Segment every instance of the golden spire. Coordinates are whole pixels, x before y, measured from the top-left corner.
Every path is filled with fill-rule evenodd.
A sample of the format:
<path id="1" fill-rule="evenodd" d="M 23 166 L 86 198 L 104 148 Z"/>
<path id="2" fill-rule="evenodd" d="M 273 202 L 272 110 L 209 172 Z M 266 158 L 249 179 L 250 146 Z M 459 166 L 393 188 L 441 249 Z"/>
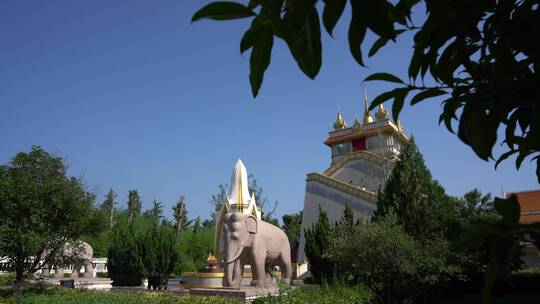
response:
<path id="1" fill-rule="evenodd" d="M 364 125 L 370 123 L 372 123 L 374 120 L 369 111 L 368 103 L 367 92 L 366 88 L 364 85 L 365 101 L 365 108 L 364 117 L 363 121 Z"/>
<path id="2" fill-rule="evenodd" d="M 362 125 L 357 117 L 355 117 L 353 125 L 354 130 L 355 129 L 359 129 L 363 126 Z"/>
<path id="3" fill-rule="evenodd" d="M 346 122 L 342 117 L 339 107 L 338 105 L 338 112 L 337 119 L 333 126 L 335 130 L 345 129 L 349 127 L 348 126 Z"/>
<path id="4" fill-rule="evenodd" d="M 377 117 L 375 118 L 379 121 L 388 119 L 388 115 L 387 111 L 384 107 L 383 104 L 380 104 L 378 108 L 378 110 L 375 116 Z"/>

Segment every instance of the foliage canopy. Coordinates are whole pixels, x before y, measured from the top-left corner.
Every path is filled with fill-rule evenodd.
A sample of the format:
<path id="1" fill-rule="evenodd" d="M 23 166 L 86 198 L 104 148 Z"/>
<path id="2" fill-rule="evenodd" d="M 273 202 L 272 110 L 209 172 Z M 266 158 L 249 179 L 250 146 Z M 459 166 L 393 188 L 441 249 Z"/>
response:
<path id="1" fill-rule="evenodd" d="M 78 179 L 67 176 L 67 169 L 62 158 L 51 155 L 39 147 L 35 146 L 28 152 L 21 152 L 15 155 L 7 165 L 0 165 L 0 256 L 6 256 L 13 263 L 16 274 L 17 287 L 22 283 L 23 279 L 42 268 L 43 264 L 56 265 L 62 266 L 68 262 L 63 253 L 67 244 L 77 244 L 81 235 L 94 233 L 105 227 L 107 221 L 100 221 L 93 207 L 94 195 L 85 191 L 82 182 Z M 42 257 L 35 260 L 31 257 Z"/>
<path id="2" fill-rule="evenodd" d="M 409 103 L 413 105 L 436 96 L 446 95 L 439 121 L 444 123 L 449 131 L 454 132 L 453 119 L 458 121 L 457 136 L 483 160 L 493 159 L 492 150 L 497 140 L 497 130 L 503 126 L 506 151 L 497 158 L 496 166 L 511 155 L 517 155 L 515 167 L 519 168 L 526 157 L 530 155 L 537 165 L 537 175 L 540 183 L 540 78 L 537 73 L 540 62 L 540 48 L 535 38 L 540 36 L 540 9 L 536 0 L 481 0 L 475 1 L 401 0 L 397 1 L 379 0 L 248 0 L 247 5 L 236 2 L 219 1 L 208 4 L 194 14 L 192 21 L 203 19 L 223 20 L 251 18 L 252 22 L 240 41 L 240 53 L 251 49 L 249 78 L 254 98 L 258 94 L 266 70 L 270 63 L 274 37 L 284 41 L 302 72 L 311 79 L 316 78 L 322 63 L 321 21 L 329 36 L 343 15 L 348 1 L 351 14 L 348 32 L 349 48 L 352 56 L 359 65 L 364 66 L 362 48 L 367 29 L 378 38 L 370 49 L 368 55 L 373 56 L 390 41 L 395 42 L 398 37 L 414 37 L 407 81 L 388 73 L 376 73 L 367 77 L 364 81 L 387 81 L 399 86 L 376 97 L 371 105 L 371 109 L 388 100 L 393 100 L 392 113 L 396 122 L 408 95 L 415 93 Z M 416 7 L 425 9 L 425 16 L 411 14 Z M 432 86 L 425 86 L 425 80 L 432 82 Z"/>

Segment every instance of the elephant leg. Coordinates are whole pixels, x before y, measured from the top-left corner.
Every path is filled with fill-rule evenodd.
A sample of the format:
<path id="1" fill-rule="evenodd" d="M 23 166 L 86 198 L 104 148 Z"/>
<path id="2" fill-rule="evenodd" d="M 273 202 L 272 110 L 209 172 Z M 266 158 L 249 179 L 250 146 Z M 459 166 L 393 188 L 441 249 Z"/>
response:
<path id="1" fill-rule="evenodd" d="M 93 267 L 92 263 L 88 262 L 87 262 L 84 267 L 85 269 L 84 278 L 93 278 L 94 270 L 93 272 Z"/>
<path id="2" fill-rule="evenodd" d="M 59 267 L 55 269 L 55 279 L 63 279 L 64 274 L 63 270 L 64 269 Z"/>
<path id="3" fill-rule="evenodd" d="M 274 283 L 273 280 L 273 267 L 274 267 L 272 263 L 269 263 L 265 265 L 265 281 L 267 286 L 270 285 L 272 285 Z"/>
<path id="4" fill-rule="evenodd" d="M 50 273 L 50 268 L 49 264 L 45 263 L 44 262 L 42 269 L 42 276 L 47 277 L 49 277 Z"/>
<path id="5" fill-rule="evenodd" d="M 233 283 L 234 287 L 238 287 L 241 286 L 243 275 L 243 265 L 240 260 L 241 259 L 239 259 L 235 261 L 233 272 Z"/>
<path id="6" fill-rule="evenodd" d="M 286 250 L 285 252 L 282 252 L 279 258 L 280 266 L 283 280 L 286 285 L 290 285 L 291 284 L 292 274 L 292 267 L 290 254 L 290 250 Z"/>
<path id="7" fill-rule="evenodd" d="M 80 266 L 76 265 L 74 265 L 72 272 L 70 276 L 72 278 L 78 278 L 79 276 L 79 272 Z"/>
<path id="8" fill-rule="evenodd" d="M 251 266 L 255 266 L 254 273 L 252 268 L 252 274 L 254 274 L 253 280 L 255 281 L 255 286 L 263 288 L 264 287 L 266 287 L 266 278 L 265 263 L 265 259 L 260 257 L 259 261 L 255 261 L 255 263 Z"/>

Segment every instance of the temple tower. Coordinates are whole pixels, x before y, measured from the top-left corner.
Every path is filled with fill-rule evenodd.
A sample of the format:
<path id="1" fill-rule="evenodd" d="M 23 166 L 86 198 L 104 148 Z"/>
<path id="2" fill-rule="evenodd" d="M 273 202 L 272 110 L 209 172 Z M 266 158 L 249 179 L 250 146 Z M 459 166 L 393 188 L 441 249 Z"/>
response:
<path id="1" fill-rule="evenodd" d="M 301 234 L 299 244 L 297 264 L 299 268 L 307 270 L 304 249 L 305 243 L 304 230 L 312 227 L 318 220 L 318 206 L 326 211 L 331 222 L 339 220 L 343 215 L 343 211 L 346 205 L 350 206 L 355 216 L 370 219 L 376 208 L 376 193 L 381 186 L 383 186 L 403 145 L 408 141 L 408 137 L 405 133 L 400 123 L 395 123 L 389 119 L 387 111 L 382 104 L 378 108 L 374 118 L 368 108 L 368 100 L 365 94 L 363 106 L 363 118 L 362 123 L 355 117 L 352 127 L 349 127 L 338 109 L 337 121 L 333 124 L 333 129 L 324 143 L 330 148 L 331 154 L 330 166 L 322 173 L 311 173 L 307 174 Z"/>
<path id="2" fill-rule="evenodd" d="M 226 195 L 227 196 L 226 201 L 222 202 L 222 207 L 216 214 L 215 246 L 215 255 L 220 256 L 224 247 L 222 242 L 221 233 L 223 223 L 223 219 L 226 214 L 230 212 L 240 212 L 246 214 L 254 215 L 259 220 L 261 220 L 261 210 L 257 205 L 255 200 L 254 193 L 250 194 L 248 188 L 248 176 L 246 168 L 240 158 L 235 165 L 232 172 L 229 191 Z"/>

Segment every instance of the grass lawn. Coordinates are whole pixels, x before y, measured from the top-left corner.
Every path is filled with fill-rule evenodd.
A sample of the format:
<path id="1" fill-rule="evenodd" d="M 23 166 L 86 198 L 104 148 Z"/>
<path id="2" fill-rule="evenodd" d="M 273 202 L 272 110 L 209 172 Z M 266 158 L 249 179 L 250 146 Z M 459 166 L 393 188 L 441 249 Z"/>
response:
<path id="1" fill-rule="evenodd" d="M 4 294 L 0 299 L 0 303 L 13 304 L 51 304 L 55 303 L 62 304 L 72 303 L 83 304 L 95 304 L 99 303 L 112 304 L 137 303 L 138 304 L 178 304 L 182 303 L 191 304 L 222 304 L 244 303 L 240 301 L 221 297 L 206 297 L 183 295 L 161 292 L 149 292 L 145 291 L 135 292 L 131 292 L 115 291 L 111 292 L 101 291 L 95 291 L 83 289 L 68 289 L 57 287 L 51 287 L 43 289 L 30 288 L 22 292 L 22 294 L 16 297 L 9 297 L 5 289 Z M 361 286 L 357 287 L 328 287 L 303 289 L 299 288 L 282 292 L 280 295 L 273 297 L 265 297 L 257 299 L 253 303 L 258 304 L 273 303 L 271 304 L 300 303 L 318 304 L 351 303 L 366 304 L 371 302 L 371 294 L 367 288 Z"/>

